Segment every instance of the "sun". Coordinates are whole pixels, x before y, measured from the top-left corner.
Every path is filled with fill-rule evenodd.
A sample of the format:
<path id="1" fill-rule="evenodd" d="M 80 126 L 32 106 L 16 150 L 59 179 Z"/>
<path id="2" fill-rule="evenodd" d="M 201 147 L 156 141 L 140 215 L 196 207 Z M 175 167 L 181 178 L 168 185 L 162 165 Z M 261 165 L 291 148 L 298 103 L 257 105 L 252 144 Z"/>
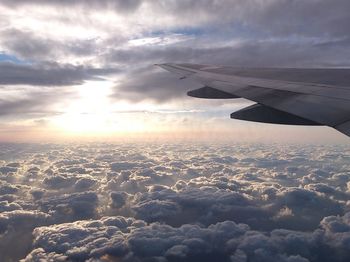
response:
<path id="1" fill-rule="evenodd" d="M 74 87 L 78 94 L 77 98 L 72 100 L 65 108 L 62 108 L 63 113 L 54 120 L 54 125 L 65 133 L 67 134 L 86 135 L 109 135 L 115 133 L 138 132 L 143 132 L 150 127 L 134 112 L 141 112 L 144 110 L 149 110 L 150 105 L 144 104 L 133 104 L 123 101 L 113 102 L 110 98 L 112 91 L 113 83 L 109 81 L 89 81 L 83 85 Z"/>

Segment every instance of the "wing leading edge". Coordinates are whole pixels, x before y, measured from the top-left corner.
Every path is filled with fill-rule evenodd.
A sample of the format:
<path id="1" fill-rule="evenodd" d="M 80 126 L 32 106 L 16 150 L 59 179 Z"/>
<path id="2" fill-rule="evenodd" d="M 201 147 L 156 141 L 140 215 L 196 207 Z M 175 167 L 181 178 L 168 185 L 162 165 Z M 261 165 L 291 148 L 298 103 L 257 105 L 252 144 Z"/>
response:
<path id="1" fill-rule="evenodd" d="M 285 68 L 281 69 L 267 68 L 241 68 L 192 64 L 160 64 L 159 66 L 169 71 L 180 75 L 180 79 L 189 78 L 203 84 L 203 88 L 187 92 L 189 96 L 204 98 L 211 98 L 224 99 L 241 97 L 256 102 L 257 104 L 231 114 L 231 118 L 260 122 L 281 124 L 304 125 L 324 125 L 332 127 L 345 134 L 350 136 L 350 69 L 292 69 Z"/>

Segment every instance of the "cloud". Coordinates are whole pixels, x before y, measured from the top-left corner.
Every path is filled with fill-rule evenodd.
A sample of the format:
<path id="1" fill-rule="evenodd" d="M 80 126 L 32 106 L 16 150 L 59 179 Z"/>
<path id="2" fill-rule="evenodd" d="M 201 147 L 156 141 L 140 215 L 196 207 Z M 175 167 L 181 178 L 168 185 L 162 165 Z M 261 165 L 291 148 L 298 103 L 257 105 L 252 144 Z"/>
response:
<path id="1" fill-rule="evenodd" d="M 22 208 L 19 204 L 15 203 L 10 203 L 7 201 L 1 201 L 0 204 L 0 212 L 12 211 L 17 210 L 21 210 Z"/>
<path id="2" fill-rule="evenodd" d="M 92 178 L 93 177 L 82 177 L 75 182 L 74 187 L 77 189 L 75 190 L 81 191 L 86 190 L 94 186 L 97 182 L 97 180 Z"/>
<path id="3" fill-rule="evenodd" d="M 213 0 L 206 0 L 200 3 L 193 0 L 184 2 L 148 1 L 133 0 L 125 1 L 104 0 L 102 1 L 91 0 L 87 1 L 50 1 L 50 2 L 39 0 L 30 2 L 20 0 L 16 1 L 2 1 L 2 5 L 9 7 L 23 7 L 33 6 L 37 7 L 47 6 L 67 8 L 75 9 L 82 8 L 92 11 L 99 12 L 107 10 L 111 11 L 115 11 L 120 14 L 137 16 L 141 14 L 150 14 L 151 10 L 154 14 L 163 14 L 155 21 L 144 18 L 148 26 L 154 26 L 159 20 L 164 22 L 163 26 L 169 27 L 184 26 L 192 27 L 205 26 L 213 26 L 224 31 L 228 31 L 236 26 L 240 26 L 241 30 L 247 28 L 255 30 L 251 34 L 258 30 L 275 35 L 294 35 L 292 34 L 312 36 L 323 34 L 343 35 L 348 33 L 346 26 L 349 18 L 346 9 L 348 2 L 344 0 L 327 1 L 296 2 L 271 0 L 267 1 L 255 0 L 250 0 L 243 3 L 239 1 L 232 1 L 226 0 L 219 3 Z M 323 17 L 328 17 L 333 19 L 325 19 L 321 21 L 316 21 L 313 15 L 315 10 Z M 193 10 L 196 10 L 197 15 L 193 17 Z M 333 12 L 327 12 L 332 8 Z M 177 22 L 174 18 L 178 18 Z"/>
<path id="4" fill-rule="evenodd" d="M 191 89 L 195 89 L 201 87 L 200 85 L 192 82 L 178 81 L 175 77 L 168 74 L 165 74 L 158 69 L 149 67 L 147 67 L 142 70 L 137 71 L 129 73 L 125 78 L 125 80 L 120 83 L 114 88 L 114 92 L 111 96 L 112 99 L 118 99 L 122 98 L 138 102 L 144 100 L 154 100 L 158 102 L 163 102 L 167 101 L 181 97 L 185 97 L 187 91 Z M 148 61 L 151 62 L 151 59 Z M 137 75 L 137 78 L 134 76 Z"/>
<path id="5" fill-rule="evenodd" d="M 202 86 L 188 81 L 178 81 L 171 75 L 151 67 L 154 63 L 173 62 L 186 62 L 216 64 L 250 67 L 349 67 L 349 31 L 347 26 L 349 22 L 348 5 L 346 0 L 326 1 L 319 0 L 304 2 L 298 1 L 254 0 L 244 1 L 220 1 L 206 0 L 199 3 L 195 1 L 143 1 L 139 0 L 121 1 L 104 0 L 74 1 L 1 1 L 0 8 L 3 15 L 0 33 L 0 52 L 13 63 L 0 60 L 0 83 L 6 87 L 17 85 L 44 87 L 69 87 L 83 84 L 89 80 L 107 80 L 113 89 L 109 97 L 109 106 L 124 99 L 133 102 L 147 101 L 157 108 L 162 103 L 171 101 L 175 107 L 182 107 L 185 92 Z M 26 109 L 19 104 L 33 103 L 25 99 L 18 99 L 18 104 L 14 101 L 4 101 L 6 107 L 12 106 L 24 110 L 13 110 L 9 122 L 15 116 L 36 121 L 45 121 L 49 125 L 57 112 L 62 112 L 66 104 L 59 104 L 59 109 L 40 117 L 48 119 L 38 119 L 38 115 L 26 114 Z M 217 107 L 207 105 L 204 120 Z M 56 101 L 65 101 L 66 96 L 57 94 Z M 320 21 L 314 19 L 314 12 L 325 18 Z M 196 100 L 189 110 L 193 110 L 201 102 Z M 144 114 L 143 110 L 131 110 Z"/>
<path id="6" fill-rule="evenodd" d="M 72 224 L 63 224 L 60 226 L 45 227 L 36 229 L 34 233 L 35 237 L 35 247 L 44 249 L 47 252 L 52 252 L 61 246 L 62 254 L 69 254 L 68 258 L 84 260 L 93 257 L 97 258 L 106 255 L 113 257 L 130 257 L 130 259 L 158 257 L 164 256 L 177 259 L 190 256 L 196 259 L 196 256 L 203 257 L 203 251 L 207 248 L 206 252 L 209 257 L 213 256 L 212 252 L 224 252 L 225 241 L 234 236 L 238 236 L 243 235 L 247 227 L 243 225 L 237 225 L 232 222 L 226 222 L 213 225 L 206 229 L 193 225 L 185 225 L 179 228 L 173 228 L 165 225 L 155 224 L 146 225 L 143 221 L 120 217 L 110 217 L 95 221 L 86 222 L 82 221 Z M 91 245 L 90 239 L 100 239 L 98 246 Z M 63 239 L 60 236 L 64 232 L 70 237 Z M 38 251 L 35 251 L 29 256 L 33 256 Z M 216 242 L 215 247 L 212 245 Z"/>
<path id="7" fill-rule="evenodd" d="M 153 143 L 39 144 L 0 144 L 0 252 L 5 260 L 18 260 L 27 256 L 27 262 L 42 259 L 62 260 L 97 259 L 135 261 L 141 260 L 166 261 L 344 261 L 349 260 L 349 150 L 347 146 L 310 146 L 238 144 L 177 144 L 169 140 L 167 144 Z M 113 87 L 107 100 L 111 103 L 127 100 L 137 102 L 145 100 L 157 109 L 160 103 L 171 102 L 172 113 L 184 108 L 186 91 L 202 87 L 185 79 L 181 81 L 152 65 L 164 62 L 185 62 L 257 67 L 349 67 L 349 2 L 345 0 L 283 1 L 274 0 L 224 1 L 160 1 L 126 1 L 98 0 L 78 1 L 7 0 L 0 3 L 2 18 L 0 22 L 0 115 L 4 125 L 22 120 L 29 120 L 36 124 L 48 123 L 77 99 L 76 88 L 92 80 L 105 81 Z M 206 121 L 219 107 L 217 103 L 210 108 L 205 100 Z M 188 111 L 193 112 L 201 102 L 192 100 Z M 205 130 L 216 125 L 203 121 Z"/>
<path id="8" fill-rule="evenodd" d="M 65 0 L 63 1 L 51 1 L 49 2 L 41 0 L 37 0 L 30 3 L 30 5 L 50 5 L 58 7 L 74 7 L 83 6 L 91 8 L 98 8 L 107 9 L 111 8 L 117 11 L 128 11 L 137 9 L 141 2 L 140 0 L 125 0 L 127 1 L 119 0 L 106 0 L 98 1 L 100 0 L 77 1 L 73 1 L 75 2 Z M 5 1 L 1 3 L 9 6 L 14 7 L 24 5 L 28 5 L 28 1 L 18 0 L 13 1 Z"/>
<path id="9" fill-rule="evenodd" d="M 349 236 L 348 214 L 342 217 L 326 217 L 321 224 L 322 228 L 311 232 L 302 232 L 277 229 L 268 234 L 252 231 L 247 225 L 235 223 L 231 221 L 222 222 L 205 227 L 186 224 L 177 228 L 157 223 L 147 224 L 142 221 L 121 217 L 106 217 L 93 221 L 82 221 L 66 224 L 38 228 L 34 230 L 34 241 L 35 249 L 27 258 L 34 259 L 37 253 L 41 256 L 44 251 L 52 256 L 52 254 L 66 256 L 70 259 L 83 260 L 105 256 L 113 258 L 126 258 L 136 260 L 156 259 L 186 261 L 210 261 L 218 258 L 222 261 L 245 259 L 252 261 L 304 261 L 326 259 L 331 259 L 335 261 L 341 261 L 349 255 L 347 249 L 346 240 Z M 336 249 L 343 252 L 335 253 Z M 62 233 L 68 237 L 62 238 Z"/>
<path id="10" fill-rule="evenodd" d="M 138 218 L 149 221 L 161 221 L 168 220 L 174 217 L 174 216 L 178 216 L 181 211 L 181 209 L 179 205 L 171 201 L 163 200 L 149 200 L 151 201 L 146 201 L 134 206 L 133 208 L 135 211 Z"/>
<path id="11" fill-rule="evenodd" d="M 54 213 L 55 217 L 58 221 L 68 221 L 80 219 L 84 219 L 93 218 L 96 214 L 96 210 L 98 202 L 98 197 L 96 193 L 87 191 L 87 192 L 78 193 L 66 194 L 62 196 L 58 196 L 48 197 L 40 200 L 39 204 L 41 209 L 46 212 L 50 212 Z"/>
<path id="12" fill-rule="evenodd" d="M 34 199 L 35 200 L 41 199 L 44 195 L 45 194 L 45 190 L 41 189 L 37 189 L 33 188 L 34 189 L 30 190 L 30 193 Z"/>
<path id="13" fill-rule="evenodd" d="M 17 169 L 16 167 L 8 166 L 9 165 L 0 167 L 0 171 L 2 174 L 6 174 L 6 175 L 10 173 L 14 173 L 18 170 Z"/>
<path id="14" fill-rule="evenodd" d="M 58 254 L 53 252 L 49 253 L 45 252 L 45 250 L 41 248 L 38 248 L 34 250 L 25 258 L 24 262 L 25 261 L 34 261 L 38 260 L 38 261 L 42 260 L 46 260 L 59 261 L 59 262 L 63 261 L 67 261 L 68 257 L 61 254 Z"/>
<path id="15" fill-rule="evenodd" d="M 5 85 L 23 85 L 46 86 L 62 86 L 79 85 L 83 84 L 85 80 L 101 80 L 100 76 L 102 76 L 117 71 L 112 69 L 86 68 L 82 66 L 66 65 L 62 65 L 55 63 L 48 63 L 33 65 L 19 64 L 8 62 L 0 62 L 0 84 Z"/>
<path id="16" fill-rule="evenodd" d="M 71 226 L 74 224 L 61 224 L 56 227 L 47 227 L 37 228 L 34 233 L 36 246 L 45 246 L 44 249 L 46 253 L 49 249 L 53 254 L 55 251 L 57 246 L 61 246 L 61 254 L 65 253 L 69 253 L 68 257 L 77 260 L 84 260 L 90 257 L 97 257 L 105 254 L 120 255 L 125 254 L 126 248 L 125 244 L 123 242 L 123 233 L 130 231 L 129 227 L 138 227 L 144 223 L 133 219 L 128 219 L 121 217 L 107 217 L 102 219 L 99 221 L 81 221 L 75 222 L 75 229 Z M 45 235 L 50 239 L 51 244 L 47 243 L 45 239 L 41 237 Z M 62 231 L 66 233 L 67 238 L 61 238 Z M 89 238 L 93 239 L 95 243 L 91 243 Z M 32 251 L 31 257 L 35 260 L 34 255 Z"/>
<path id="17" fill-rule="evenodd" d="M 2 182 L 0 185 L 0 195 L 8 194 L 12 194 L 17 192 L 18 191 L 18 187 L 14 185 L 10 185 L 12 184 Z"/>
<path id="18" fill-rule="evenodd" d="M 0 250 L 2 259 L 5 261 L 17 260 L 26 256 L 27 253 L 31 246 L 32 238 L 32 230 L 36 227 L 42 225 L 46 225 L 52 223 L 50 215 L 42 212 L 36 211 L 25 210 L 17 209 L 17 210 L 1 212 L 0 215 Z M 14 206 L 16 204 L 10 204 L 10 206 Z"/>
<path id="19" fill-rule="evenodd" d="M 49 215 L 42 212 L 35 211 L 19 210 L 13 210 L 15 211 L 2 212 L 0 216 L 1 222 L 1 232 L 4 233 L 4 231 L 8 230 L 11 228 L 17 228 L 15 227 L 23 228 L 21 227 L 28 228 L 33 228 L 37 225 L 44 224 L 50 217 Z"/>
<path id="20" fill-rule="evenodd" d="M 111 203 L 111 207 L 114 208 L 122 208 L 126 203 L 129 196 L 126 192 L 112 192 L 110 193 Z"/>
<path id="21" fill-rule="evenodd" d="M 136 260 L 157 259 L 161 261 L 211 261 L 218 259 L 225 261 L 307 261 L 322 261 L 322 257 L 339 262 L 350 256 L 347 252 L 349 199 L 346 172 L 349 165 L 347 156 L 350 152 L 346 146 L 321 146 L 220 144 L 106 143 L 84 144 L 0 144 L 0 151 L 5 152 L 0 166 L 17 169 L 2 175 L 0 203 L 0 251 L 9 259 L 19 260 L 27 256 L 27 261 L 45 257 L 76 260 L 108 258 L 112 259 Z"/>
<path id="22" fill-rule="evenodd" d="M 39 89 L 34 87 L 28 90 L 19 87 L 12 90 L 8 90 L 2 99 L 0 99 L 0 117 L 9 121 L 21 119 L 29 119 L 34 120 L 33 124 L 40 125 L 45 125 L 46 121 L 39 118 L 61 115 L 62 111 L 56 107 L 61 103 L 76 96 L 75 92 L 63 88 L 55 90 Z M 2 167 L 3 172 L 9 172 L 16 169 L 15 167 Z M 16 98 L 12 97 L 16 95 Z"/>
<path id="23" fill-rule="evenodd" d="M 76 179 L 71 177 L 67 177 L 60 175 L 55 175 L 57 176 L 47 177 L 43 180 L 43 184 L 53 189 L 66 188 L 70 186 L 74 183 Z"/>

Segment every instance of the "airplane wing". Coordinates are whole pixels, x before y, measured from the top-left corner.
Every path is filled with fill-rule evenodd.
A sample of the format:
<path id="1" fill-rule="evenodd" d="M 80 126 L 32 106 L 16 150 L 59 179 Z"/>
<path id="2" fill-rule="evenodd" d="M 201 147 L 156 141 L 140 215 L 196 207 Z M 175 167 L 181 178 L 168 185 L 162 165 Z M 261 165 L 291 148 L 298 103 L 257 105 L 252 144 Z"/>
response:
<path id="1" fill-rule="evenodd" d="M 189 78 L 203 84 L 202 88 L 190 91 L 186 94 L 193 97 L 222 99 L 243 98 L 256 102 L 256 104 L 232 113 L 230 118 L 252 121 L 269 123 L 299 125 L 324 125 L 332 127 L 345 134 L 350 136 L 350 69 L 305 69 L 283 68 L 245 68 L 191 64 L 179 64 L 167 63 L 157 65 L 169 71 L 180 75 L 180 79 Z"/>

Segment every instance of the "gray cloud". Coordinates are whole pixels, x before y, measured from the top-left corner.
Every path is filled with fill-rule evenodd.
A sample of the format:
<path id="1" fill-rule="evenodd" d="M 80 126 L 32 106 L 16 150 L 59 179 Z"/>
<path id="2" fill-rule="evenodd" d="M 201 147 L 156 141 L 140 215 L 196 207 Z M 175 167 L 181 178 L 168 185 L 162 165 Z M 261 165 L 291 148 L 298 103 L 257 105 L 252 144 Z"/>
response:
<path id="1" fill-rule="evenodd" d="M 91 8 L 112 9 L 118 11 L 129 11 L 136 10 L 142 2 L 139 0 L 89 0 L 85 1 L 77 0 L 71 1 L 67 0 L 59 1 L 61 0 L 53 1 L 37 0 L 33 1 L 29 4 L 27 1 L 23 0 L 7 1 L 6 0 L 0 3 L 11 7 L 31 5 L 40 5 L 38 6 L 46 5 L 50 5 L 58 7 L 77 7 L 82 6 L 90 9 Z"/>
<path id="2" fill-rule="evenodd" d="M 46 115 L 58 114 L 60 112 L 56 112 L 46 108 L 52 101 L 48 100 L 37 100 L 39 96 L 34 96 L 34 97 L 26 99 L 21 99 L 14 101 L 0 101 L 0 108 L 1 112 L 0 114 L 1 116 L 5 116 L 21 114 L 19 117 L 24 117 L 24 115 L 30 115 L 30 114 L 39 116 Z M 5 170 L 3 167 L 3 171 Z"/>
<path id="3" fill-rule="evenodd" d="M 23 85 L 46 86 L 60 86 L 79 85 L 83 84 L 85 80 L 101 80 L 100 76 L 101 76 L 115 72 L 117 70 L 109 69 L 87 68 L 83 66 L 66 65 L 62 65 L 55 63 L 47 63 L 34 65 L 22 64 L 18 64 L 7 62 L 0 62 L 0 84 L 5 85 Z"/>
<path id="4" fill-rule="evenodd" d="M 96 209 L 98 202 L 98 197 L 96 193 L 87 191 L 89 192 L 67 194 L 62 196 L 48 197 L 40 200 L 39 204 L 41 209 L 47 212 L 51 211 L 55 213 L 55 219 L 59 220 L 68 221 L 74 220 L 81 219 L 93 218 L 96 213 Z"/>
<path id="5" fill-rule="evenodd" d="M 244 29 L 256 29 L 251 33 L 256 33 L 261 32 L 276 35 L 293 35 L 320 36 L 326 35 L 341 36 L 348 35 L 349 31 L 346 25 L 349 23 L 348 7 L 348 1 L 344 0 L 338 0 L 334 1 L 330 0 L 322 1 L 321 0 L 304 2 L 300 1 L 290 1 L 286 0 L 280 1 L 273 0 L 269 1 L 251 0 L 243 2 L 226 0 L 218 2 L 214 0 L 207 0 L 199 2 L 194 0 L 186 1 L 165 1 L 161 0 L 153 1 L 128 0 L 130 1 L 108 0 L 98 1 L 94 0 L 82 1 L 48 1 L 38 0 L 29 2 L 21 0 L 14 1 L 2 1 L 2 5 L 13 7 L 25 5 L 46 5 L 76 8 L 80 6 L 89 9 L 99 8 L 110 10 L 134 12 L 140 12 L 139 7 L 143 4 L 150 5 L 156 15 L 161 14 L 166 17 L 177 17 L 179 25 L 191 26 L 191 21 L 196 27 L 201 21 L 206 27 L 214 25 L 220 28 L 224 31 L 236 26 L 240 26 Z M 328 19 L 315 19 L 315 13 L 322 17 Z M 226 25 L 226 29 L 222 29 L 223 25 Z M 195 9 L 196 16 L 192 15 Z"/>
<path id="6" fill-rule="evenodd" d="M 31 234 L 33 229 L 34 228 L 40 225 L 45 225 L 50 224 L 50 215 L 42 212 L 16 209 L 17 210 L 1 212 L 0 215 L 0 250 L 3 261 L 7 261 L 16 260 L 25 256 L 28 251 L 31 244 L 32 238 Z M 11 206 L 15 205 L 13 202 Z"/>
<path id="7" fill-rule="evenodd" d="M 187 91 L 191 89 L 195 89 L 201 87 L 198 83 L 182 81 L 178 81 L 175 77 L 160 71 L 155 68 L 148 67 L 142 70 L 130 73 L 126 76 L 124 81 L 120 83 L 114 88 L 114 92 L 111 96 L 111 98 L 116 100 L 121 99 L 126 99 L 134 101 L 150 100 L 154 100 L 158 102 L 162 102 L 181 97 L 185 97 Z"/>
<path id="8" fill-rule="evenodd" d="M 93 177 L 89 177 L 85 176 L 87 177 L 83 177 L 77 180 L 74 185 L 75 189 L 79 191 L 83 191 L 89 189 L 94 186 L 97 182 L 98 181 L 92 178 Z"/>
<path id="9" fill-rule="evenodd" d="M 114 208 L 122 208 L 126 203 L 128 199 L 128 194 L 125 192 L 112 192 L 110 193 L 111 201 L 111 207 Z"/>
<path id="10" fill-rule="evenodd" d="M 185 18 L 188 22 L 198 20 L 205 17 L 212 23 L 222 27 L 226 26 L 223 30 L 227 30 L 238 25 L 244 28 L 253 29 L 274 35 L 296 35 L 319 36 L 324 34 L 341 36 L 350 34 L 346 26 L 349 21 L 349 16 L 346 10 L 349 6 L 348 2 L 344 0 L 309 1 L 309 2 L 283 0 L 279 1 L 274 0 L 270 1 L 250 0 L 243 3 L 240 1 L 223 1 L 219 2 L 212 0 L 208 0 L 200 2 L 196 1 L 176 2 L 164 3 L 164 1 L 156 1 L 160 7 L 156 9 Z M 315 13 L 324 18 L 326 17 L 329 19 L 315 19 Z M 193 16 L 194 9 L 200 16 Z M 259 33 L 255 31 L 251 33 Z"/>
<path id="11" fill-rule="evenodd" d="M 6 88 L 6 90 L 10 95 L 0 100 L 0 117 L 4 119 L 35 119 L 34 124 L 38 125 L 38 126 L 46 124 L 45 118 L 48 117 L 58 115 L 63 113 L 56 107 L 54 106 L 67 100 L 76 97 L 77 95 L 73 90 L 63 87 L 52 90 L 52 88 L 43 88 L 33 87 L 29 89 L 19 87 L 12 90 L 10 88 Z M 5 173 L 14 172 L 17 167 L 4 166 L 0 168 L 0 172 L 4 174 Z M 13 98 L 13 94 L 16 94 L 16 98 Z M 32 169 L 31 173 L 36 173 Z"/>
<path id="12" fill-rule="evenodd" d="M 119 72 L 124 80 L 114 88 L 113 100 L 128 99 L 134 101 L 149 99 L 161 102 L 182 97 L 184 93 L 195 84 L 185 82 L 177 83 L 164 73 L 153 71 L 149 66 L 155 63 L 168 62 L 187 62 L 244 66 L 325 67 L 349 66 L 349 41 L 350 33 L 348 27 L 350 17 L 348 13 L 348 2 L 344 0 L 330 1 L 264 1 L 256 0 L 244 1 L 219 1 L 207 0 L 203 2 L 193 1 L 111 1 L 33 1 L 29 3 L 22 1 L 3 1 L 1 4 L 11 8 L 24 8 L 31 6 L 40 9 L 41 5 L 66 8 L 67 14 L 57 20 L 68 28 L 73 24 L 70 11 L 75 13 L 81 7 L 92 16 L 87 19 L 78 19 L 76 23 L 85 28 L 92 27 L 95 32 L 92 36 L 76 39 L 56 37 L 33 28 L 8 27 L 2 31 L 2 48 L 8 53 L 34 62 L 41 61 L 51 61 L 45 64 L 19 65 L 5 63 L 0 65 L 0 83 L 8 85 L 13 84 L 22 84 L 46 86 L 61 86 L 81 84 L 86 80 L 97 79 L 111 73 Z M 118 15 L 125 15 L 127 26 L 130 30 L 125 30 L 113 25 L 99 24 L 95 29 L 92 15 L 106 10 L 119 10 Z M 175 35 L 186 37 L 182 41 L 173 43 L 149 44 L 138 46 L 128 46 L 128 40 L 147 37 L 164 38 Z M 158 23 L 146 19 L 143 29 L 138 27 L 138 18 L 156 16 Z M 81 66 L 54 63 L 54 61 L 65 61 L 66 57 L 80 62 Z M 100 68 L 92 68 L 91 64 L 99 63 Z M 315 13 L 324 19 L 315 19 Z M 120 70 L 113 69 L 117 65 Z"/>

